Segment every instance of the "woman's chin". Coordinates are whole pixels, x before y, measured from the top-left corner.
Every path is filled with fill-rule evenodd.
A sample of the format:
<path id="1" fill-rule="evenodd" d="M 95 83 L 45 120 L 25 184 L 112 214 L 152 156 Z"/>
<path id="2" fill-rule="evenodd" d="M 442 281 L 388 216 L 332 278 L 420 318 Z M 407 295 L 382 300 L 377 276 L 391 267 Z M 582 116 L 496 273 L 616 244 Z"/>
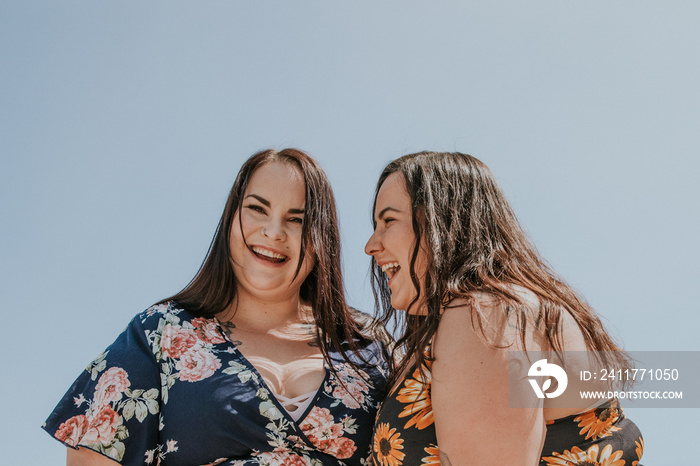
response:
<path id="1" fill-rule="evenodd" d="M 393 295 L 390 301 L 391 306 L 396 310 L 403 311 L 405 310 L 405 303 L 401 302 L 399 302 L 399 300 L 393 298 Z"/>
<path id="2" fill-rule="evenodd" d="M 407 312 L 408 304 L 408 303 L 402 301 L 400 302 L 396 302 L 392 300 L 391 302 L 391 306 L 398 311 L 402 311 L 407 313 L 409 315 L 421 315 L 416 305 L 412 306 L 410 310 L 408 311 Z"/>
<path id="3" fill-rule="evenodd" d="M 391 302 L 392 307 L 397 310 L 403 311 L 410 315 L 424 316 L 428 314 L 427 309 L 424 303 L 415 303 L 412 305 L 410 305 L 411 301 L 406 302 L 405 300 L 392 299 Z"/>

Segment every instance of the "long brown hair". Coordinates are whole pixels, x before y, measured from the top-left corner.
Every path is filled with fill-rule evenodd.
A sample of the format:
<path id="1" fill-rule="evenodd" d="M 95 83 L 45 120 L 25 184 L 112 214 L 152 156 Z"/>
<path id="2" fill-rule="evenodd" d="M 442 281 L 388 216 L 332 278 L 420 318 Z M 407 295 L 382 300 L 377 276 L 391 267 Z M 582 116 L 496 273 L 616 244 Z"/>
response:
<path id="1" fill-rule="evenodd" d="M 417 294 L 407 308 L 417 307 L 419 300 L 426 303 L 427 315 L 398 315 L 392 304 L 386 276 L 372 260 L 372 286 L 382 324 L 396 322 L 400 335 L 395 348 L 407 353 L 394 372 L 392 380 L 401 373 L 413 356 L 420 368 L 425 359 L 424 350 L 437 330 L 442 309 L 458 298 L 464 298 L 470 304 L 472 325 L 486 341 L 496 346 L 487 336 L 484 329 L 484 318 L 474 297 L 474 293 L 485 293 L 498 299 L 505 314 L 516 311 L 518 331 L 524 348 L 528 318 L 527 305 L 514 289 L 514 285 L 523 287 L 536 295 L 541 303 L 534 321 L 544 323 L 547 345 L 555 352 L 563 351 L 562 330 L 562 312 L 569 313 L 578 325 L 590 350 L 612 352 L 596 356 L 623 369 L 630 366 L 629 357 L 608 335 L 594 310 L 546 264 L 526 235 L 488 167 L 476 158 L 462 153 L 421 152 L 404 156 L 389 163 L 381 174 L 376 187 L 374 207 L 382 184 L 393 172 L 402 174 L 412 205 L 412 223 L 415 239 L 409 272 Z M 420 296 L 420 288 L 415 266 L 421 244 L 425 244 L 427 264 L 425 280 L 425 297 Z"/>
<path id="2" fill-rule="evenodd" d="M 301 286 L 300 297 L 311 304 L 321 350 L 327 363 L 332 367 L 329 354 L 332 348 L 340 352 L 346 361 L 352 364 L 345 352 L 345 347 L 356 350 L 354 339 L 362 333 L 362 323 L 358 322 L 355 311 L 348 307 L 345 301 L 340 258 L 340 238 L 334 197 L 329 181 L 321 168 L 309 155 L 298 149 L 289 148 L 281 150 L 263 150 L 253 155 L 243 164 L 230 191 L 224 210 L 204 261 L 196 275 L 182 291 L 160 302 L 175 300 L 195 316 L 210 318 L 223 311 L 232 304 L 236 296 L 237 282 L 231 262 L 230 237 L 235 215 L 241 211 L 241 201 L 253 173 L 264 164 L 276 162 L 288 164 L 298 169 L 303 176 L 305 184 L 305 203 L 300 252 L 296 272 L 298 274 L 307 250 L 314 251 L 315 265 Z M 240 224 L 234 227 L 242 228 Z"/>

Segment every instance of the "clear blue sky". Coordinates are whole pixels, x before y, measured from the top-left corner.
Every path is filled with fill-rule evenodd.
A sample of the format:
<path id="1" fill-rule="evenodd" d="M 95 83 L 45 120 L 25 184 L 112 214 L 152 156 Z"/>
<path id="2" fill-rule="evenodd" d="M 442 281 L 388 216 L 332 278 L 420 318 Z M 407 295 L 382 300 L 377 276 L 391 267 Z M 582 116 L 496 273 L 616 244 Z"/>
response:
<path id="1" fill-rule="evenodd" d="M 700 7 L 696 1 L 539 1 L 401 2 L 81 1 L 44 2 L 26 0 L 0 3 L 0 262 L 2 381 L 0 388 L 0 444 L 6 464 L 62 464 L 65 449 L 40 430 L 41 423 L 82 368 L 111 342 L 134 314 L 185 286 L 203 259 L 236 172 L 244 159 L 260 148 L 296 146 L 312 153 L 329 173 L 338 200 L 343 238 L 344 269 L 351 304 L 370 311 L 373 304 L 367 280 L 368 259 L 361 250 L 370 232 L 370 195 L 382 166 L 392 158 L 422 149 L 465 151 L 480 158 L 493 169 L 528 232 L 545 257 L 601 313 L 612 333 L 630 350 L 700 350 L 698 308 L 700 128 Z M 698 409 L 636 409 L 628 413 L 639 425 L 646 439 L 645 464 L 697 465 Z"/>

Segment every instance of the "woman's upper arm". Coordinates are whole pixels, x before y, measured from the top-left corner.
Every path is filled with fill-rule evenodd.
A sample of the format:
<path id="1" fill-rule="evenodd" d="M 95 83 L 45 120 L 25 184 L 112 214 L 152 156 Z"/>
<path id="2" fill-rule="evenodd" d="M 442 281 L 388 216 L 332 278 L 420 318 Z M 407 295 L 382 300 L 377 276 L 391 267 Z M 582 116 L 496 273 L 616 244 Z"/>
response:
<path id="1" fill-rule="evenodd" d="M 545 432 L 545 424 L 540 403 L 532 396 L 532 408 L 509 408 L 508 403 L 508 350 L 496 348 L 489 345 L 474 332 L 467 306 L 448 308 L 443 314 L 433 345 L 432 387 L 431 394 L 438 444 L 442 461 L 453 466 L 475 464 L 482 466 L 495 465 L 533 465 L 538 463 Z"/>
<path id="2" fill-rule="evenodd" d="M 80 449 L 67 448 L 66 466 L 114 466 L 120 464 L 115 461 L 103 455 L 85 447 L 78 448 Z"/>
<path id="3" fill-rule="evenodd" d="M 101 452 L 93 455 L 94 462 L 107 457 L 124 464 L 142 463 L 145 453 L 158 448 L 159 434 L 159 424 L 162 416 L 160 372 L 147 334 L 157 328 L 160 314 L 155 314 L 145 327 L 141 315 L 133 319 L 122 334 L 81 373 L 57 405 L 42 427 L 52 436 L 69 447 L 88 446 L 80 449 L 81 455 L 75 455 L 75 449 L 66 454 L 70 464 L 102 464 L 104 463 L 82 462 L 93 450 Z"/>

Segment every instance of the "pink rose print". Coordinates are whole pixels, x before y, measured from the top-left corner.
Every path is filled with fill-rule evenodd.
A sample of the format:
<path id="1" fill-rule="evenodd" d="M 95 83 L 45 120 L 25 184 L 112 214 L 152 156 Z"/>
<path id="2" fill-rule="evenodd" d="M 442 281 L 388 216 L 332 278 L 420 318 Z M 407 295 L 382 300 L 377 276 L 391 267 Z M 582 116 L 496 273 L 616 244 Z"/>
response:
<path id="1" fill-rule="evenodd" d="M 127 372 L 119 367 L 112 367 L 101 375 L 95 388 L 94 401 L 97 405 L 103 405 L 114 401 L 118 401 L 122 398 L 122 394 L 130 385 Z"/>
<path id="2" fill-rule="evenodd" d="M 285 465 L 294 466 L 307 466 L 309 465 L 309 461 L 305 458 L 302 457 L 298 455 L 289 455 L 285 460 L 283 464 Z"/>
<path id="3" fill-rule="evenodd" d="M 355 387 L 348 387 L 349 391 L 342 387 L 343 386 L 339 386 L 334 389 L 333 393 L 333 397 L 339 399 L 347 407 L 351 409 L 356 409 L 361 407 L 364 400 L 364 394 Z"/>
<path id="4" fill-rule="evenodd" d="M 151 306 L 148 310 L 147 308 L 146 316 L 150 316 L 154 314 L 156 312 L 163 314 L 167 312 L 168 306 L 168 304 L 158 304 Z"/>
<path id="5" fill-rule="evenodd" d="M 220 360 L 211 353 L 201 348 L 194 348 L 183 355 L 177 362 L 175 367 L 179 372 L 180 380 L 195 382 L 209 377 L 215 373 L 221 366 Z"/>
<path id="6" fill-rule="evenodd" d="M 301 425 L 302 431 L 316 447 L 320 441 L 325 439 L 334 438 L 343 433 L 342 428 L 339 424 L 335 424 L 333 417 L 330 413 L 329 409 L 325 408 L 314 407 Z"/>
<path id="7" fill-rule="evenodd" d="M 356 449 L 355 443 L 351 439 L 343 437 L 339 437 L 331 440 L 321 440 L 316 446 L 319 450 L 334 456 L 339 459 L 346 459 L 351 457 Z"/>
<path id="8" fill-rule="evenodd" d="M 261 464 L 268 464 L 271 466 L 310 466 L 310 462 L 308 458 L 299 455 L 288 453 L 264 452 L 256 456 Z"/>
<path id="9" fill-rule="evenodd" d="M 189 329 L 185 329 L 178 325 L 173 325 L 167 324 L 163 330 L 160 343 L 163 354 L 167 357 L 178 359 L 198 342 L 198 340 L 194 330 Z"/>
<path id="10" fill-rule="evenodd" d="M 191 322 L 196 329 L 196 331 L 200 338 L 207 343 L 216 344 L 224 343 L 225 339 L 222 337 L 214 320 L 202 318 L 193 318 Z"/>
<path id="11" fill-rule="evenodd" d="M 77 415 L 67 420 L 61 424 L 55 434 L 55 438 L 70 446 L 75 447 L 81 439 L 86 431 L 88 426 L 88 422 L 85 415 Z"/>
<path id="12" fill-rule="evenodd" d="M 346 459 L 352 457 L 356 449 L 355 443 L 350 439 L 345 437 L 341 437 L 331 441 L 330 441 L 326 448 L 323 448 L 324 451 L 334 456 L 339 459 Z"/>
<path id="13" fill-rule="evenodd" d="M 119 415 L 108 405 L 102 405 L 90 420 L 88 428 L 80 443 L 88 445 L 99 443 L 97 444 L 108 445 L 113 440 L 116 432 L 116 428 L 119 420 Z"/>
<path id="14" fill-rule="evenodd" d="M 311 411 L 307 417 L 305 421 L 317 427 L 325 426 L 330 425 L 334 423 L 334 419 L 330 412 L 329 408 L 324 408 L 314 407 Z"/>
<path id="15" fill-rule="evenodd" d="M 307 437 L 312 443 L 318 449 L 334 456 L 339 459 L 346 459 L 352 457 L 356 449 L 355 443 L 351 439 L 343 437 L 344 431 L 341 423 L 335 423 L 330 411 L 326 408 L 322 408 L 314 407 L 301 425 L 302 430 Z"/>
<path id="16" fill-rule="evenodd" d="M 357 409 L 364 405 L 365 401 L 365 395 L 369 393 L 370 388 L 361 376 L 368 376 L 363 371 L 357 372 L 344 364 L 337 366 L 337 375 L 341 383 L 331 389 L 332 385 L 326 387 L 326 391 L 333 397 L 339 400 L 347 407 L 351 409 Z"/>

